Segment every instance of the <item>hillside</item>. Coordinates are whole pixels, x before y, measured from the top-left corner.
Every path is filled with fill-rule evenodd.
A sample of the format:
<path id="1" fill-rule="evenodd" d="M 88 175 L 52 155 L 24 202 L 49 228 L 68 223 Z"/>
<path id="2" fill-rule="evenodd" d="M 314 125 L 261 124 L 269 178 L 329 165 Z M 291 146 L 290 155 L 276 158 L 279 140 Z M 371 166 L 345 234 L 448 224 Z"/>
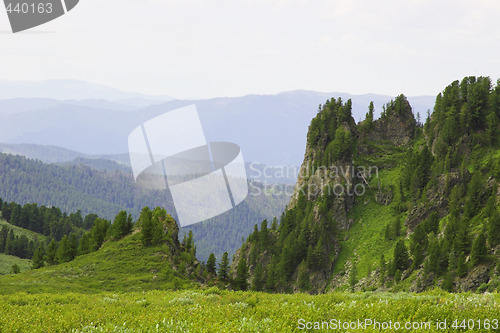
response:
<path id="1" fill-rule="evenodd" d="M 0 288 L 3 294 L 14 293 L 20 291 L 31 293 L 50 292 L 56 293 L 65 292 L 72 292 L 91 293 L 99 291 L 109 291 L 122 292 L 152 290 L 177 289 L 194 287 L 197 274 L 195 270 L 199 265 L 195 258 L 188 256 L 184 245 L 168 239 L 155 245 L 145 246 L 141 241 L 141 233 L 137 231 L 135 233 L 117 241 L 106 241 L 98 251 L 76 257 L 73 261 L 28 271 L 20 274 L 3 276 L 0 280 Z"/>
<path id="2" fill-rule="evenodd" d="M 235 278 L 247 264 L 251 275 L 248 280 L 255 290 L 321 292 L 335 290 L 395 290 L 420 291 L 437 287 L 450 291 L 496 290 L 500 284 L 500 238 L 500 193 L 498 189 L 500 174 L 500 81 L 493 88 L 490 78 L 468 77 L 453 83 L 437 96 L 434 111 L 423 124 L 418 122 L 407 98 L 403 94 L 386 104 L 379 119 L 374 120 L 373 103 L 369 106 L 365 121 L 357 124 L 353 121 L 351 100 L 332 99 L 323 105 L 309 127 L 306 150 L 295 192 L 277 230 L 270 230 L 264 224 L 253 232 L 237 253 L 231 268 Z"/>

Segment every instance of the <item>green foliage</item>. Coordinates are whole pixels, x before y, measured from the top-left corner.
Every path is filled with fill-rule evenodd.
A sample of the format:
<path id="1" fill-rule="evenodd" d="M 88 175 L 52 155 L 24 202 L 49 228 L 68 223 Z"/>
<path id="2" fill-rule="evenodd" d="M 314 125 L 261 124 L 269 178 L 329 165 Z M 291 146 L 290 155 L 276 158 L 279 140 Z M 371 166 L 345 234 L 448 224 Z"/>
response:
<path id="1" fill-rule="evenodd" d="M 252 284 L 251 289 L 254 291 L 262 291 L 264 287 L 265 280 L 264 279 L 264 270 L 262 266 L 263 265 L 259 263 L 255 268 L 253 273 L 252 276 Z"/>
<path id="2" fill-rule="evenodd" d="M 63 166 L 48 164 L 18 156 L 5 154 L 0 154 L 0 168 L 4 177 L 0 177 L 0 196 L 5 200 L 14 201 L 22 204 L 33 202 L 44 203 L 49 202 L 58 207 L 64 212 L 75 212 L 80 209 L 82 215 L 95 214 L 107 219 L 111 219 L 121 210 L 125 209 L 137 218 L 143 206 L 160 206 L 164 200 L 164 192 L 156 191 L 139 191 L 133 179 L 129 176 L 129 172 L 115 172 L 111 173 L 92 169 L 86 166 L 79 165 Z M 41 230 L 33 230 L 45 234 Z M 61 240 L 62 236 L 56 239 Z"/>
<path id="3" fill-rule="evenodd" d="M 233 286 L 235 290 L 243 290 L 243 291 L 248 289 L 248 268 L 247 264 L 246 259 L 242 257 L 239 261 L 237 267 L 236 276 L 233 282 Z"/>
<path id="4" fill-rule="evenodd" d="M 18 274 L 20 273 L 20 269 L 18 265 L 16 264 L 14 264 L 11 269 L 11 273 L 14 274 Z"/>
<path id="5" fill-rule="evenodd" d="M 53 239 L 49 244 L 48 246 L 46 255 L 45 260 L 49 265 L 54 265 L 58 262 L 57 258 L 57 254 L 58 246 L 57 242 Z"/>
<path id="6" fill-rule="evenodd" d="M 124 211 L 120 211 L 116 216 L 110 229 L 110 235 L 114 240 L 118 240 L 131 233 L 133 226 L 132 216 Z"/>
<path id="7" fill-rule="evenodd" d="M 221 281 L 226 282 L 229 280 L 229 263 L 228 254 L 229 253 L 225 252 L 224 253 L 222 256 L 220 263 L 219 262 L 218 276 Z"/>
<path id="8" fill-rule="evenodd" d="M 500 311 L 498 293 L 452 295 L 441 291 L 434 291 L 421 294 L 393 293 L 331 293 L 324 295 L 310 295 L 302 293 L 291 295 L 267 294 L 256 292 L 231 292 L 208 289 L 204 291 L 195 290 L 183 291 L 155 291 L 78 293 L 50 294 L 46 293 L 30 294 L 22 292 L 12 295 L 0 295 L 0 332 L 44 332 L 50 330 L 58 332 L 206 332 L 231 332 L 237 330 L 245 332 L 293 332 L 301 328 L 300 318 L 319 326 L 319 332 L 324 318 L 333 318 L 341 322 L 356 322 L 361 311 L 369 311 L 370 319 L 379 322 L 391 320 L 400 322 L 402 326 L 410 317 L 412 322 L 430 325 L 415 331 L 434 332 L 436 323 L 446 321 L 451 326 L 456 319 L 470 318 L 492 325 L 492 320 Z"/>
<path id="9" fill-rule="evenodd" d="M 475 239 L 472 246 L 471 255 L 471 263 L 472 265 L 476 265 L 482 261 L 485 257 L 486 256 L 488 251 L 486 245 L 486 238 L 483 232 L 481 232 Z"/>
<path id="10" fill-rule="evenodd" d="M 206 266 L 208 273 L 216 275 L 216 258 L 214 254 L 212 252 L 209 257 L 207 261 Z"/>
<path id="11" fill-rule="evenodd" d="M 417 269 L 424 260 L 425 251 L 427 250 L 427 235 L 422 224 L 419 224 L 416 228 L 410 239 L 410 244 L 409 248 L 412 256 L 412 269 Z"/>
<path id="12" fill-rule="evenodd" d="M 32 267 L 33 269 L 37 269 L 43 267 L 44 265 L 44 251 L 41 245 L 35 250 L 35 252 L 32 259 Z"/>
<path id="13" fill-rule="evenodd" d="M 401 271 L 405 270 L 408 266 L 408 262 L 409 258 L 407 248 L 403 240 L 401 240 L 396 243 L 396 246 L 394 250 L 394 262 L 395 268 L 401 270 Z"/>

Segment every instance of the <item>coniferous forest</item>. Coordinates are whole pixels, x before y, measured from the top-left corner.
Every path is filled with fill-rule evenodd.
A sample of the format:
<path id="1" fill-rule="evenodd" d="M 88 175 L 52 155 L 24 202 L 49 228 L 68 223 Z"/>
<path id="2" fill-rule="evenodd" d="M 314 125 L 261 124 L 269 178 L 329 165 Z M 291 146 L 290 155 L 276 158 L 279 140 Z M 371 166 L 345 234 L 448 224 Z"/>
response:
<path id="1" fill-rule="evenodd" d="M 341 325 L 362 318 L 372 318 L 368 326 L 353 331 L 399 330 L 396 326 L 376 328 L 375 322 L 411 326 L 415 331 L 498 330 L 500 306 L 500 81 L 471 76 L 452 83 L 437 95 L 434 108 L 424 115 L 416 114 L 406 96 L 400 95 L 384 104 L 380 117 L 375 118 L 373 102 L 367 105 L 365 120 L 355 123 L 352 101 L 334 97 L 319 105 L 317 114 L 310 122 L 304 159 L 294 192 L 282 214 L 270 219 L 261 218 L 242 240 L 237 235 L 245 228 L 238 224 L 248 215 L 255 219 L 278 203 L 259 211 L 245 205 L 225 216 L 226 224 L 213 225 L 213 220 L 181 230 L 168 209 L 157 207 L 154 195 L 136 192 L 120 172 L 112 173 L 75 166 L 56 167 L 18 157 L 1 155 L 2 192 L 17 200 L 0 199 L 0 258 L 11 267 L 0 266 L 0 308 L 5 315 L 0 320 L 0 331 L 38 331 L 37 320 L 43 318 L 44 326 L 56 331 L 79 330 L 83 332 L 110 331 L 291 331 L 303 329 L 351 329 Z M 198 245 L 204 241 L 212 245 L 210 251 L 200 256 Z M 65 197 L 65 208 L 57 208 L 48 201 Z M 40 203 L 26 202 L 25 197 L 33 189 Z M 44 190 L 37 178 L 50 182 Z M 255 199 L 265 207 L 266 196 Z M 230 249 L 238 242 L 240 247 L 234 254 Z M 103 199 L 116 194 L 113 201 Z"/>

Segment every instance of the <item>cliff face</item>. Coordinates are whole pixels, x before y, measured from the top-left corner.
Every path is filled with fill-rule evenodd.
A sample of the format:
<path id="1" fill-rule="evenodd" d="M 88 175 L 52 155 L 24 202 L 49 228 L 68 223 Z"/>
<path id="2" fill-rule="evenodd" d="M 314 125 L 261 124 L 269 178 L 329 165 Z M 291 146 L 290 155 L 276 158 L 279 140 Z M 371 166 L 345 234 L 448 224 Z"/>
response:
<path id="1" fill-rule="evenodd" d="M 359 154 L 378 154 L 365 142 L 370 141 L 390 141 L 394 146 L 403 147 L 410 143 L 414 135 L 416 124 L 408 102 L 404 99 L 403 107 L 396 112 L 393 105 L 388 104 L 388 110 L 382 118 L 365 127 L 356 125 L 351 115 L 351 101 L 344 103 L 340 100 L 332 99 L 325 104 L 312 121 L 309 127 L 306 150 L 294 191 L 286 211 L 282 217 L 280 228 L 273 234 L 271 244 L 259 245 L 258 233 L 254 233 L 236 254 L 232 266 L 232 273 L 235 278 L 238 261 L 244 258 L 249 266 L 250 276 L 255 275 L 255 270 L 259 265 L 265 268 L 265 275 L 276 276 L 269 290 L 300 290 L 305 288 L 312 292 L 321 292 L 328 287 L 338 257 L 342 250 L 338 234 L 349 229 L 354 222 L 352 213 L 360 194 L 364 194 L 374 175 L 373 170 L 359 161 Z M 393 195 L 390 189 L 380 188 L 377 194 L 377 200 L 386 205 L 391 201 Z"/>
<path id="2" fill-rule="evenodd" d="M 403 95 L 385 105 L 380 119 L 374 121 L 371 109 L 365 121 L 356 125 L 351 115 L 351 103 L 333 99 L 324 104 L 309 126 L 305 155 L 290 203 L 280 219 L 279 227 L 267 231 L 267 225 L 256 228 L 235 256 L 231 269 L 233 277 L 237 277 L 237 266 L 243 260 L 247 263 L 250 274 L 249 282 L 255 290 L 323 292 L 336 289 L 373 290 L 404 290 L 421 291 L 436 285 L 450 291 L 474 289 L 485 284 L 500 283 L 495 266 L 499 262 L 500 232 L 499 192 L 500 160 L 499 141 L 500 125 L 500 87 L 494 91 L 469 96 L 466 92 L 489 87 L 481 81 L 472 89 L 473 79 L 462 87 L 446 89 L 441 102 L 438 95 L 435 112 L 425 125 L 417 124 L 410 105 Z M 474 130 L 466 122 L 480 112 L 492 122 L 489 126 L 476 119 Z M 485 105 L 482 112 L 470 105 Z M 489 103 L 474 100 L 482 95 Z M 491 101 L 497 101 L 498 106 L 493 106 Z"/>

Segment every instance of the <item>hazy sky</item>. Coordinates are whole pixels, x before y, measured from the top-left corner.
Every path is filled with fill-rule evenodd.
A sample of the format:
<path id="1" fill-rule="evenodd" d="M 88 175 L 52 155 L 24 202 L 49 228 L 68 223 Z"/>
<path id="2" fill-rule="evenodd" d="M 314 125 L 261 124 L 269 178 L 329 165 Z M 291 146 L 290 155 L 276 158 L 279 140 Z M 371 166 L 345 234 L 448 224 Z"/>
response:
<path id="1" fill-rule="evenodd" d="M 489 75 L 494 80 L 500 77 L 500 0 L 453 1 L 427 0 L 297 1 L 275 0 L 222 1 L 166 0 L 80 0 L 79 5 L 66 15 L 45 25 L 32 29 L 31 33 L 11 34 L 6 12 L 0 8 L 0 80 L 39 80 L 61 78 L 78 79 L 148 94 L 165 94 L 179 98 L 196 97 L 234 96 L 252 93 L 272 93 L 297 89 L 349 92 L 355 94 L 367 93 L 421 95 L 435 95 L 452 81 L 467 75 Z"/>

